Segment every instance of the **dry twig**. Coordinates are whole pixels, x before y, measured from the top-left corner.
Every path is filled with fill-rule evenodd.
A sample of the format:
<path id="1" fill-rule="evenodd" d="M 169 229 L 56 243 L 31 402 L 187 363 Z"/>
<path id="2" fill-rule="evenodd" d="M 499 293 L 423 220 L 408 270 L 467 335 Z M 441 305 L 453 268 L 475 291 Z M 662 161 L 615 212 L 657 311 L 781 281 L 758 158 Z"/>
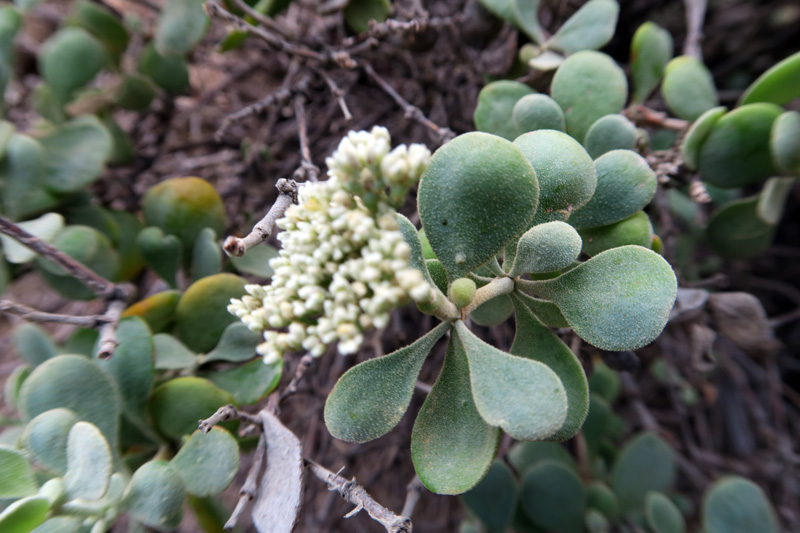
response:
<path id="1" fill-rule="evenodd" d="M 282 178 L 277 181 L 276 186 L 280 194 L 275 202 L 266 215 L 257 223 L 246 237 L 242 238 L 231 236 L 227 237 L 223 245 L 224 251 L 230 256 L 240 257 L 250 249 L 268 239 L 272 232 L 275 222 L 284 215 L 289 206 L 297 202 L 297 195 L 298 187 L 296 182 L 291 179 Z"/>
<path id="2" fill-rule="evenodd" d="M 0 215 L 0 233 L 6 234 L 37 253 L 42 257 L 55 263 L 81 282 L 85 283 L 97 296 L 105 300 L 107 306 L 104 314 L 99 316 L 75 317 L 58 314 L 46 313 L 11 302 L 3 302 L 0 306 L 0 311 L 19 316 L 24 319 L 37 322 L 48 322 L 69 323 L 86 327 L 100 328 L 98 358 L 107 359 L 111 357 L 119 343 L 116 337 L 116 328 L 122 312 L 130 299 L 135 293 L 135 287 L 130 284 L 116 284 L 103 278 L 81 263 L 44 241 L 26 231 L 10 220 Z"/>

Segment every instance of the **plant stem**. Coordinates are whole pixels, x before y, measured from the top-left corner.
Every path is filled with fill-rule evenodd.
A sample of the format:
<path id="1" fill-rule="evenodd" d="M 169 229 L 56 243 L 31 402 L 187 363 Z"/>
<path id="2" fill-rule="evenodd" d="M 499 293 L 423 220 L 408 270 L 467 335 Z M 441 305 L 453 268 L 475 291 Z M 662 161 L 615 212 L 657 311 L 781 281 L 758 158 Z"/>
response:
<path id="1" fill-rule="evenodd" d="M 508 277 L 503 277 L 495 279 L 488 284 L 478 289 L 475 294 L 472 300 L 468 305 L 461 309 L 461 313 L 462 317 L 466 317 L 480 305 L 494 298 L 503 294 L 510 294 L 515 289 L 515 281 Z"/>

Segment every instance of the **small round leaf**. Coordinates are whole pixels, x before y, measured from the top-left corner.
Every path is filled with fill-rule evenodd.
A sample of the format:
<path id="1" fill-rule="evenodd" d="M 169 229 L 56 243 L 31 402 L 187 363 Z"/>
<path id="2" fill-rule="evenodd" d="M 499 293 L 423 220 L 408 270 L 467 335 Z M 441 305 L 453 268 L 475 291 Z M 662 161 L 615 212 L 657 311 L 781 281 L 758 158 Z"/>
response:
<path id="1" fill-rule="evenodd" d="M 161 529 L 172 529 L 177 527 L 181 521 L 185 494 L 185 490 L 181 477 L 173 467 L 165 461 L 151 461 L 140 467 L 133 475 L 126 492 L 123 507 L 131 516 L 146 526 Z"/>
<path id="2" fill-rule="evenodd" d="M 180 377 L 166 382 L 154 390 L 150 400 L 149 411 L 155 426 L 165 436 L 178 440 L 184 435 L 190 434 L 197 428 L 198 420 L 210 417 L 221 406 L 235 403 L 234 398 L 228 393 L 220 389 L 208 380 L 195 377 Z"/>
<path id="3" fill-rule="evenodd" d="M 597 188 L 588 203 L 573 213 L 568 222 L 577 229 L 609 225 L 627 218 L 643 209 L 653 198 L 657 185 L 656 176 L 644 158 L 630 150 L 613 150 L 596 159 L 594 163 L 597 174 Z"/>
<path id="4" fill-rule="evenodd" d="M 67 493 L 70 498 L 80 498 L 91 501 L 100 499 L 106 492 L 112 472 L 112 457 L 108 444 L 103 436 L 97 428 L 91 424 L 84 422 L 77 422 L 70 430 L 67 443 L 67 469 L 64 478 L 64 482 Z"/>
<path id="5" fill-rule="evenodd" d="M 579 233 L 583 241 L 583 252 L 592 257 L 610 249 L 622 246 L 633 245 L 650 248 L 653 237 L 653 229 L 649 217 L 642 210 L 626 219 L 606 226 L 580 229 Z"/>
<path id="6" fill-rule="evenodd" d="M 691 126 L 683 140 L 681 147 L 681 152 L 685 165 L 694 171 L 698 168 L 701 149 L 714 127 L 718 120 L 727 112 L 727 108 L 723 106 L 719 106 L 708 110 L 699 117 Z"/>
<path id="7" fill-rule="evenodd" d="M 663 29 L 653 22 L 646 22 L 639 27 L 633 37 L 631 44 L 631 70 L 634 88 L 633 102 L 643 104 L 658 85 L 662 79 L 665 67 L 673 55 L 673 40 L 669 32 Z"/>
<path id="8" fill-rule="evenodd" d="M 540 94 L 529 94 L 519 99 L 514 106 L 512 114 L 513 121 L 519 133 L 524 133 L 544 129 L 548 129 L 557 130 L 562 132 L 566 130 L 566 123 L 564 113 L 560 106 L 553 99 L 546 95 Z"/>
<path id="9" fill-rule="evenodd" d="M 572 328 L 586 341 L 602 349 L 616 351 L 637 349 L 653 341 L 663 330 L 677 294 L 677 280 L 671 267 L 661 256 L 650 250 L 637 246 L 624 246 L 603 252 L 555 279 L 532 282 L 536 287 L 535 291 L 557 305 Z"/>
<path id="10" fill-rule="evenodd" d="M 510 141 L 514 139 L 519 133 L 512 118 L 514 106 L 523 97 L 536 92 L 528 86 L 519 82 L 507 80 L 499 80 L 486 85 L 480 92 L 478 96 L 478 103 L 474 113 L 474 119 L 476 130 L 500 136 Z"/>
<path id="11" fill-rule="evenodd" d="M 703 504 L 703 528 L 708 533 L 748 533 L 754 531 L 765 533 L 777 533 L 779 528 L 774 511 L 762 489 L 751 481 L 740 477 L 730 476 L 717 481 L 706 494 Z"/>
<path id="12" fill-rule="evenodd" d="M 595 159 L 608 152 L 619 149 L 632 150 L 636 149 L 638 134 L 636 126 L 623 115 L 612 114 L 599 118 L 589 129 L 584 140 L 584 146 L 591 157 Z"/>
<path id="13" fill-rule="evenodd" d="M 527 229 L 538 204 L 539 188 L 534 170 L 517 147 L 502 138 L 485 133 L 473 132 L 459 136 L 442 147 L 433 155 L 431 163 L 421 179 L 418 196 L 420 218 L 432 248 L 452 279 L 461 277 L 492 258 L 515 236 Z"/>
<path id="14" fill-rule="evenodd" d="M 239 447 L 235 439 L 225 430 L 215 426 L 208 434 L 197 430 L 181 448 L 177 455 L 170 462 L 170 466 L 180 475 L 187 493 L 197 497 L 204 497 L 215 496 L 228 487 L 239 469 Z"/>
<path id="15" fill-rule="evenodd" d="M 661 493 L 657 492 L 650 492 L 646 495 L 645 502 L 645 515 L 648 523 L 655 533 L 684 533 L 686 528 L 684 519 L 680 511 L 671 500 Z"/>
<path id="16" fill-rule="evenodd" d="M 619 501 L 622 512 L 627 513 L 641 508 L 644 503 L 646 494 L 650 491 L 666 492 L 675 481 L 676 473 L 676 460 L 673 450 L 663 439 L 652 433 L 643 433 L 628 442 L 619 455 L 613 468 L 611 482 Z"/>
<path id="17" fill-rule="evenodd" d="M 57 408 L 46 411 L 32 419 L 27 425 L 22 437 L 22 441 L 25 448 L 31 455 L 33 460 L 39 465 L 51 472 L 63 476 L 67 468 L 67 439 L 71 428 L 78 420 L 77 416 L 71 411 L 61 408 Z"/>
<path id="18" fill-rule="evenodd" d="M 670 110 L 678 117 L 692 121 L 700 117 L 703 113 L 716 106 L 719 102 L 712 75 L 706 66 L 697 58 L 690 56 L 680 56 L 671 60 L 666 66 L 661 91 L 665 101 Z"/>
<path id="19" fill-rule="evenodd" d="M 589 128 L 596 120 L 605 115 L 619 113 L 627 100 L 628 89 L 625 75 L 621 68 L 608 55 L 593 51 L 581 51 L 567 58 L 555 73 L 551 88 L 551 96 L 565 111 L 567 132 L 580 142 L 583 141 Z"/>
<path id="20" fill-rule="evenodd" d="M 741 96 L 738 105 L 742 106 L 753 103 L 764 102 L 782 105 L 790 102 L 800 97 L 800 52 L 797 52 L 778 63 L 761 75 Z"/>
<path id="21" fill-rule="evenodd" d="M 479 518 L 489 532 L 505 532 L 508 528 L 513 516 L 517 504 L 518 494 L 517 483 L 510 469 L 500 461 L 495 461 L 482 481 L 475 487 L 461 496 L 462 502 L 475 516 Z"/>
<path id="22" fill-rule="evenodd" d="M 582 245 L 581 238 L 573 227 L 563 222 L 554 221 L 535 226 L 522 235 L 518 243 L 513 267 L 509 273 L 510 277 L 514 278 L 524 273 L 543 273 L 561 270 L 569 267 L 577 258 L 580 253 Z"/>
<path id="23" fill-rule="evenodd" d="M 800 112 L 794 111 L 787 111 L 778 117 L 773 124 L 770 141 L 772 155 L 776 168 L 782 172 L 792 175 L 800 177 Z"/>
<path id="24" fill-rule="evenodd" d="M 32 495 L 36 493 L 38 487 L 30 465 L 24 454 L 20 451 L 4 445 L 0 445 L 0 498 L 5 499 L 14 499 Z"/>
<path id="25" fill-rule="evenodd" d="M 583 533 L 583 518 L 586 497 L 584 488 L 576 473 L 560 463 L 545 461 L 526 472 L 522 482 L 520 496 L 522 507 L 529 519 L 536 525 L 548 531 L 557 531 L 563 533 Z"/>

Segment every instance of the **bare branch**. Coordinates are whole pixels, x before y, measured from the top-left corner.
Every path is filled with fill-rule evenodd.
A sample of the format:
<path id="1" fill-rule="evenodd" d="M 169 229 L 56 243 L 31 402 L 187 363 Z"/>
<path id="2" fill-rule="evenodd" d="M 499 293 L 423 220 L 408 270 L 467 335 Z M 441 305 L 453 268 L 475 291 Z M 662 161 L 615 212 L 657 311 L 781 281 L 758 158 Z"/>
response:
<path id="1" fill-rule="evenodd" d="M 353 480 L 348 480 L 337 474 L 328 470 L 312 460 L 306 458 L 305 462 L 311 472 L 328 486 L 328 490 L 339 492 L 344 499 L 356 506 L 346 517 L 350 517 L 365 509 L 371 518 L 383 525 L 389 533 L 412 533 L 412 522 L 408 517 L 396 515 L 378 503 L 368 494 L 364 488 Z"/>
<path id="2" fill-rule="evenodd" d="M 297 183 L 291 179 L 282 178 L 277 181 L 276 186 L 280 193 L 277 199 L 266 215 L 257 223 L 249 234 L 243 238 L 239 238 L 232 236 L 227 237 L 222 247 L 227 255 L 239 257 L 255 246 L 262 243 L 268 239 L 272 232 L 275 222 L 284 215 L 289 206 L 297 202 Z"/>
<path id="3" fill-rule="evenodd" d="M 44 258 L 50 260 L 67 271 L 71 275 L 86 284 L 98 297 L 107 298 L 117 289 L 116 285 L 100 276 L 81 263 L 57 249 L 52 245 L 29 233 L 5 217 L 0 214 L 0 232 L 13 238 L 37 253 Z"/>
<path id="4" fill-rule="evenodd" d="M 281 401 L 297 392 L 297 386 L 302 379 L 309 368 L 316 359 L 308 353 L 300 359 L 294 376 L 284 391 L 280 395 L 279 400 Z"/>
<path id="5" fill-rule="evenodd" d="M 416 474 L 407 487 L 407 493 L 401 516 L 410 518 L 413 513 L 415 507 L 420 498 L 424 486 L 419 478 Z"/>
<path id="6" fill-rule="evenodd" d="M 217 424 L 231 420 L 239 420 L 252 425 L 260 426 L 261 422 L 260 418 L 238 410 L 232 405 L 227 405 L 219 408 L 210 418 L 198 421 L 198 428 L 206 434 Z"/>
<path id="7" fill-rule="evenodd" d="M 686 131 L 692 123 L 681 119 L 669 117 L 666 113 L 657 111 L 640 104 L 635 104 L 623 110 L 622 114 L 638 125 L 654 126 L 677 131 Z"/>
<path id="8" fill-rule="evenodd" d="M 444 144 L 456 136 L 454 132 L 448 128 L 439 126 L 426 117 L 424 113 L 418 108 L 407 101 L 401 96 L 381 77 L 377 74 L 372 66 L 368 63 L 364 63 L 362 67 L 372 80 L 379 85 L 381 89 L 389 95 L 403 110 L 406 116 L 415 120 L 430 130 L 435 136 L 439 143 Z"/>
<path id="9" fill-rule="evenodd" d="M 127 304 L 128 299 L 126 295 L 109 301 L 105 314 L 103 316 L 105 324 L 99 329 L 99 340 L 97 357 L 101 359 L 110 359 L 119 343 L 116 336 L 116 331 L 119 320 Z"/>
<path id="10" fill-rule="evenodd" d="M 297 94 L 294 99 L 295 115 L 298 126 L 298 134 L 301 152 L 301 165 L 295 172 L 293 177 L 296 179 L 301 179 L 305 177 L 307 181 L 318 182 L 320 170 L 312 161 L 309 146 L 305 113 L 305 97 L 301 94 Z"/>
<path id="11" fill-rule="evenodd" d="M 262 432 L 259 438 L 251 466 L 246 479 L 240 490 L 240 496 L 236 506 L 230 517 L 224 526 L 224 529 L 229 531 L 233 529 L 238 521 L 248 502 L 252 501 L 255 497 L 258 486 L 258 477 L 261 472 L 264 460 L 266 456 L 266 441 Z"/>
<path id="12" fill-rule="evenodd" d="M 346 122 L 350 122 L 353 118 L 351 113 L 344 98 L 344 92 L 324 70 L 314 68 L 313 70 L 319 74 L 325 81 L 328 85 L 332 95 L 336 98 Z"/>
<path id="13" fill-rule="evenodd" d="M 0 311 L 17 316 L 26 321 L 38 323 L 58 323 L 72 325 L 85 328 L 94 328 L 100 325 L 107 323 L 109 319 L 102 315 L 75 316 L 51 313 L 40 311 L 24 305 L 7 300 L 0 300 Z"/>
<path id="14" fill-rule="evenodd" d="M 702 30 L 707 4 L 707 0 L 684 0 L 684 4 L 687 24 L 687 34 L 683 50 L 683 54 L 702 60 L 702 51 L 701 46 L 702 34 Z"/>

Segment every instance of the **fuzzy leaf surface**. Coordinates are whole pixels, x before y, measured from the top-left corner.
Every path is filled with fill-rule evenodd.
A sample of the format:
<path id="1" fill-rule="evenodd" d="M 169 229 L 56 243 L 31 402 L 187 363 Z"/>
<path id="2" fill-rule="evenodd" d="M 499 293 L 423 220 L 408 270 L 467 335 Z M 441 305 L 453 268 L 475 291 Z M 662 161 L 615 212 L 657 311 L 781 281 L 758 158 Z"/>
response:
<path id="1" fill-rule="evenodd" d="M 526 229 L 538 206 L 539 188 L 534 169 L 517 147 L 502 138 L 481 132 L 471 132 L 458 137 L 435 151 L 430 165 L 421 178 L 418 196 L 418 206 L 423 228 L 433 250 L 444 266 L 451 280 L 459 278 L 491 259 L 512 239 Z"/>
<path id="2" fill-rule="evenodd" d="M 551 437 L 563 427 L 567 413 L 567 396 L 563 385 L 557 374 L 543 363 L 503 352 L 485 343 L 472 333 L 462 321 L 457 321 L 455 330 L 465 349 L 469 363 L 471 387 L 477 410 L 488 424 L 499 427 L 518 440 L 538 440 Z"/>
<path id="3" fill-rule="evenodd" d="M 500 438 L 500 430 L 487 424 L 477 411 L 471 390 L 469 366 L 464 348 L 457 336 L 453 335 L 450 339 L 442 371 L 420 410 L 414 425 L 411 441 L 412 459 L 419 478 L 427 488 L 436 494 L 460 494 L 472 488 L 484 477 L 494 458 Z"/>
<path id="4" fill-rule="evenodd" d="M 536 292 L 557 305 L 572 328 L 586 341 L 602 349 L 617 351 L 636 349 L 652 342 L 663 330 L 677 294 L 677 280 L 671 267 L 659 254 L 638 246 L 622 246 L 601 253 L 555 279 L 537 282 Z"/>
<path id="5" fill-rule="evenodd" d="M 336 438 L 350 442 L 366 442 L 381 437 L 395 427 L 405 413 L 411 400 L 417 377 L 424 361 L 433 346 L 450 327 L 450 323 L 442 323 L 412 344 L 387 355 L 368 360 L 348 370 L 339 380 L 328 397 L 324 409 L 325 422 L 331 434 Z"/>
<path id="6" fill-rule="evenodd" d="M 219 427 L 213 427 L 207 434 L 197 430 L 182 447 L 178 453 L 169 463 L 182 479 L 187 493 L 199 497 L 215 496 L 224 490 L 230 484 L 239 468 L 239 447 L 235 439 L 225 430 Z"/>
<path id="7" fill-rule="evenodd" d="M 514 295 L 513 299 L 516 321 L 516 334 L 510 350 L 511 354 L 538 361 L 546 365 L 557 374 L 566 392 L 567 404 L 567 413 L 563 426 L 550 438 L 560 441 L 572 438 L 580 429 L 588 413 L 589 401 L 589 392 L 587 379 L 581 363 L 570 349 L 548 328 L 539 322 L 527 306 Z"/>

